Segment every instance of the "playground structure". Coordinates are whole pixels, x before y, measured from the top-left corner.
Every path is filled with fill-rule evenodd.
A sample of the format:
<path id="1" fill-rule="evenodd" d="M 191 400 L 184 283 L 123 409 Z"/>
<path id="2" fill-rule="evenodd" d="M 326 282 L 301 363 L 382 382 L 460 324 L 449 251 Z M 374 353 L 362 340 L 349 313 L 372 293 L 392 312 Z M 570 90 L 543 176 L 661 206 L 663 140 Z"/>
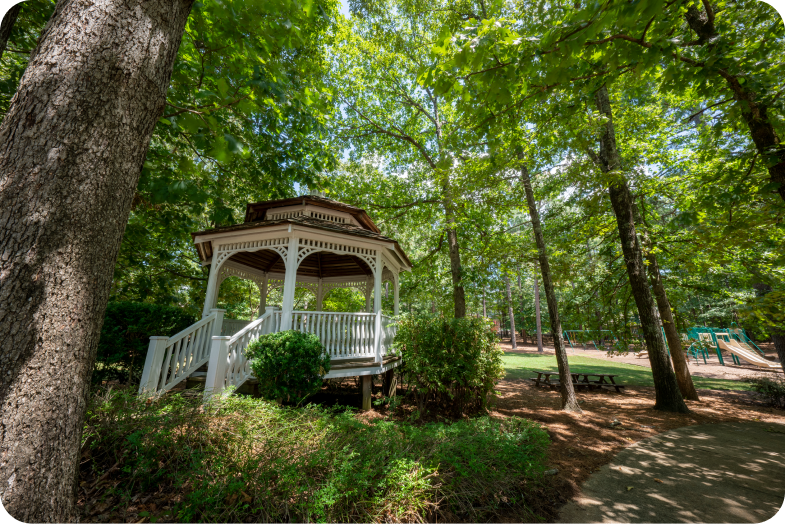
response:
<path id="1" fill-rule="evenodd" d="M 766 359 L 763 351 L 749 338 L 744 329 L 737 326 L 726 329 L 721 329 L 706 327 L 693 327 L 688 330 L 688 337 L 697 341 L 697 345 L 706 348 L 713 348 L 716 352 L 720 364 L 725 365 L 722 350 L 728 351 L 734 364 L 740 365 L 742 360 L 764 369 L 780 369 L 781 365 Z"/>
<path id="2" fill-rule="evenodd" d="M 720 365 L 726 365 L 721 351 L 726 351 L 731 357 L 734 364 L 740 365 L 742 360 L 764 369 L 780 369 L 781 365 L 766 359 L 764 353 L 750 338 L 744 330 L 733 323 L 730 328 L 693 327 L 680 334 L 686 356 L 693 359 L 698 364 L 702 358 L 704 364 L 708 364 L 711 349 L 715 351 Z M 611 350 L 615 348 L 624 351 L 623 343 L 612 331 L 606 330 L 565 330 L 563 334 L 565 341 L 574 349 L 577 345 L 587 350 L 592 346 L 597 350 Z M 640 358 L 648 357 L 648 351 L 644 348 L 634 353 Z M 663 338 L 665 340 L 665 329 L 661 327 Z M 639 333 L 632 333 L 640 339 Z M 666 343 L 666 350 L 670 353 Z"/>

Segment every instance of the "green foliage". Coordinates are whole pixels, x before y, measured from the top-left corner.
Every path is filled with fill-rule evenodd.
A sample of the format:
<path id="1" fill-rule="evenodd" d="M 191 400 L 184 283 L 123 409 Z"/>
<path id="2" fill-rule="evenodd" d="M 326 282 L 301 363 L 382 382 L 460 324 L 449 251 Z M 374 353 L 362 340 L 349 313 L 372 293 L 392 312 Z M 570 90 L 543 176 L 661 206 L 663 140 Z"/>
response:
<path id="1" fill-rule="evenodd" d="M 458 319 L 426 315 L 404 315 L 398 322 L 398 329 L 394 343 L 394 348 L 402 353 L 403 363 L 401 371 L 412 386 L 420 410 L 437 408 L 458 416 L 466 412 L 476 412 L 485 408 L 495 384 L 504 374 L 501 362 L 502 351 L 497 345 L 495 335 L 487 319 L 467 317 Z"/>
<path id="2" fill-rule="evenodd" d="M 754 391 L 762 398 L 771 405 L 781 409 L 785 409 L 785 378 L 781 375 L 776 375 L 772 377 L 760 376 L 744 380 L 749 383 L 752 390 Z"/>
<path id="3" fill-rule="evenodd" d="M 318 391 L 322 384 L 322 377 L 330 370 L 330 358 L 316 334 L 304 333 L 294 330 L 290 330 L 263 335 L 247 347 L 246 354 L 250 362 L 250 366 L 258 380 L 258 389 L 261 396 L 269 400 L 284 400 L 299 403 L 308 396 Z"/>
<path id="4" fill-rule="evenodd" d="M 520 512 L 539 495 L 535 493 L 544 465 L 549 437 L 539 425 L 516 417 L 500 420 L 484 417 L 447 424 L 414 425 L 384 421 L 367 424 L 355 419 L 351 412 L 330 411 L 314 406 L 286 408 L 258 399 L 236 396 L 218 399 L 202 408 L 201 400 L 172 395 L 150 402 L 124 392 L 102 392 L 91 399 L 83 439 L 80 481 L 91 483 L 106 473 L 110 482 L 99 484 L 99 495 L 115 501 L 115 512 L 127 511 L 133 500 L 160 492 L 174 495 L 171 509 L 152 516 L 163 521 L 200 522 L 230 522 L 311 521 L 348 522 L 461 520 L 472 521 L 493 520 L 501 508 L 513 506 Z"/>
<path id="5" fill-rule="evenodd" d="M 122 383 L 136 384 L 140 381 L 149 343 L 149 336 L 171 336 L 181 331 L 197 321 L 197 317 L 193 314 L 176 307 L 130 302 L 109 302 L 106 309 L 92 380 L 95 384 L 105 380 L 118 380 Z"/>

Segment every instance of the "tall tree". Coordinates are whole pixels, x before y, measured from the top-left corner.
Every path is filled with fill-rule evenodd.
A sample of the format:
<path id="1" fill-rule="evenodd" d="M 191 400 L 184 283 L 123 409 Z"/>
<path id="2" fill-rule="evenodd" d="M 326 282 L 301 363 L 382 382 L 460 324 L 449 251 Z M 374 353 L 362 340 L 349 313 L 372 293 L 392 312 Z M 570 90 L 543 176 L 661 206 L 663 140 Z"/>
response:
<path id="1" fill-rule="evenodd" d="M 0 128 L 0 300 L 0 347 L 0 395 L 3 431 L 0 437 L 0 497 L 9 513 L 24 521 L 77 521 L 75 503 L 77 462 L 89 383 L 114 264 L 151 134 L 164 108 L 173 66 L 192 0 L 162 0 L 150 2 L 105 0 L 97 3 L 77 0 L 59 3 L 39 42 Z"/>
<path id="2" fill-rule="evenodd" d="M 13 28 L 17 18 L 21 9 L 21 3 L 12 6 L 5 14 L 0 25 L 0 61 L 1 61 Z"/>
<path id="3" fill-rule="evenodd" d="M 601 171 L 609 176 L 608 191 L 616 218 L 620 240 L 634 299 L 636 303 L 644 337 L 648 351 L 655 387 L 655 409 L 686 413 L 688 409 L 679 390 L 673 370 L 670 365 L 662 336 L 654 314 L 654 305 L 646 276 L 641 250 L 636 231 L 634 205 L 632 196 L 623 173 L 617 147 L 610 99 L 606 85 L 604 83 L 595 93 L 596 108 L 606 119 L 601 132 L 599 154 L 592 154 Z"/>
<path id="4" fill-rule="evenodd" d="M 513 305 L 511 289 L 509 275 L 505 274 L 504 278 L 506 287 L 506 298 L 508 309 L 508 314 L 510 325 L 511 340 L 511 344 L 513 349 L 517 349 L 516 333 L 515 328 L 515 319 L 513 309 Z"/>
<path id="5" fill-rule="evenodd" d="M 538 210 L 528 170 L 525 165 L 522 165 L 520 179 L 525 191 L 527 204 L 531 220 L 534 236 L 538 251 L 539 264 L 545 290 L 552 333 L 559 374 L 562 409 L 569 412 L 582 412 L 575 395 L 569 364 L 562 334 L 562 327 L 558 309 L 558 305 L 552 280 L 548 253 L 543 234 Z M 542 352 L 542 343 L 540 326 L 538 313 L 537 319 L 538 351 Z M 539 301 L 539 293 L 535 291 L 535 301 Z M 539 308 L 538 302 L 535 307 Z"/>

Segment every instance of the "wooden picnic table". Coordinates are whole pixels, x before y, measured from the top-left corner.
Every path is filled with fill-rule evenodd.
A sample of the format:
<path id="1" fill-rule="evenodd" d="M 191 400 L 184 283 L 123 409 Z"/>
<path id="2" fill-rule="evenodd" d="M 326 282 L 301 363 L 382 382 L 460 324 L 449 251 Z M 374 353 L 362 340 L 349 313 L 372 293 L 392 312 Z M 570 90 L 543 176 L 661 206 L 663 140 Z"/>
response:
<path id="1" fill-rule="evenodd" d="M 617 392 L 621 392 L 625 385 L 615 383 L 614 377 L 618 375 L 612 374 L 584 373 L 571 372 L 571 376 L 573 385 L 578 388 L 596 389 L 609 388 L 614 388 Z M 558 380 L 551 380 L 552 375 L 558 376 L 558 372 L 534 371 L 539 375 L 535 378 L 530 378 L 536 386 L 546 386 L 554 389 L 560 385 Z"/>

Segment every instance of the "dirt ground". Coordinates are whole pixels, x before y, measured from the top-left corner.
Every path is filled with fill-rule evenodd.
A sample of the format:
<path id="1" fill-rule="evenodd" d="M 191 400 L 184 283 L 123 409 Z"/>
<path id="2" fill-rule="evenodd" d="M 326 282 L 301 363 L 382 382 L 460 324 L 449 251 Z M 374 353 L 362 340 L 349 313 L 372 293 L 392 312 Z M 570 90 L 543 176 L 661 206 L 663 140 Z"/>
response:
<path id="1" fill-rule="evenodd" d="M 567 500 L 576 495 L 581 484 L 602 465 L 609 463 L 618 452 L 633 443 L 663 432 L 684 426 L 730 422 L 756 421 L 785 424 L 785 411 L 764 406 L 751 392 L 699 390 L 700 401 L 687 401 L 691 414 L 673 414 L 654 410 L 654 389 L 649 387 L 626 387 L 624 394 L 608 391 L 581 391 L 576 393 L 584 413 L 565 413 L 560 410 L 559 392 L 533 386 L 525 380 L 504 380 L 496 387 L 500 394 L 492 409 L 492 416 L 519 416 L 540 422 L 547 430 L 552 440 L 548 461 L 550 466 L 556 469 L 555 483 Z M 536 345 L 519 345 L 518 352 L 537 352 Z M 591 350 L 584 355 L 596 358 L 607 358 L 603 352 Z M 743 378 L 729 372 L 716 378 Z M 644 359 L 638 359 L 637 365 L 645 365 L 649 362 Z M 503 345 L 504 350 L 512 351 L 512 347 Z M 697 375 L 696 366 L 689 369 Z M 709 367 L 701 364 L 700 368 Z"/>

